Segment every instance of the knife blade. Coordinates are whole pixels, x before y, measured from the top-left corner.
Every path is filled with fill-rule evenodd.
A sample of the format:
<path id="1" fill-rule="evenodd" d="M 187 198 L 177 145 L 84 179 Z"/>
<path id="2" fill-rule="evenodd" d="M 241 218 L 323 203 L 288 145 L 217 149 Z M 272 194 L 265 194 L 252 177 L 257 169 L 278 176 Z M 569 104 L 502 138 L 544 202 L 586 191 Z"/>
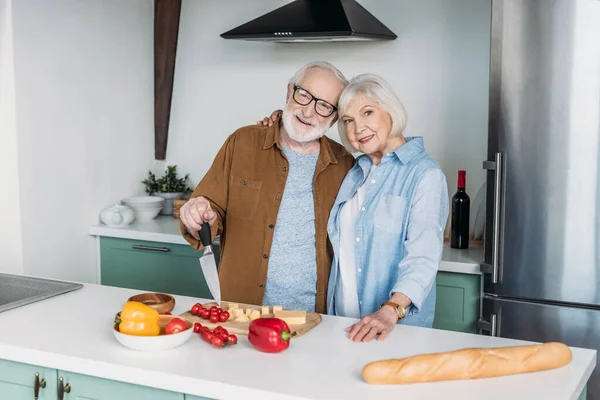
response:
<path id="1" fill-rule="evenodd" d="M 208 222 L 204 222 L 201 227 L 199 233 L 198 231 L 201 242 L 204 247 L 203 255 L 199 259 L 199 260 L 207 285 L 214 299 L 219 306 L 221 305 L 221 297 L 219 277 L 212 246 L 210 227 Z"/>

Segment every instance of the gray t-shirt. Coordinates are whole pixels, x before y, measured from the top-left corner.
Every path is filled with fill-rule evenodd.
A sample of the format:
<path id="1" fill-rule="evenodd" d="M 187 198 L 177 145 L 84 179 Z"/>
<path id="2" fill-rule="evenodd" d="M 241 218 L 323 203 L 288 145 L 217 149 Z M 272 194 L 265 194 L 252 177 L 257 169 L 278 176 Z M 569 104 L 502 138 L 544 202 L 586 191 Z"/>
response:
<path id="1" fill-rule="evenodd" d="M 283 146 L 284 151 L 289 163 L 288 175 L 277 218 L 271 250 L 269 258 L 267 281 L 263 301 L 264 305 L 280 305 L 285 309 L 315 311 L 316 281 L 316 250 L 313 181 L 318 154 L 301 154 Z"/>

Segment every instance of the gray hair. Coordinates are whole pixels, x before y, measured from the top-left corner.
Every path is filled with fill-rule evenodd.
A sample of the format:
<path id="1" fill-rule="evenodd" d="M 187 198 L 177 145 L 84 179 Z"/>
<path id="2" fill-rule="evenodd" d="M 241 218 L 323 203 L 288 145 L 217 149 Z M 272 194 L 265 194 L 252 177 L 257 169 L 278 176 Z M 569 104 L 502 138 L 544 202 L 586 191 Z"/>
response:
<path id="1" fill-rule="evenodd" d="M 323 61 L 314 61 L 316 62 L 311 62 L 305 65 L 293 75 L 293 76 L 289 81 L 289 85 L 294 85 L 301 81 L 304 77 L 308 70 L 313 68 L 317 68 L 328 71 L 334 74 L 335 77 L 342 83 L 344 87 L 349 83 L 343 74 L 335 67 L 331 64 L 327 62 Z"/>
<path id="2" fill-rule="evenodd" d="M 353 78 L 345 88 L 340 96 L 338 103 L 338 114 L 340 119 L 338 122 L 338 129 L 341 141 L 348 151 L 352 153 L 356 153 L 356 149 L 350 144 L 342 118 L 350 102 L 357 96 L 361 94 L 366 96 L 375 101 L 390 115 L 392 122 L 390 137 L 402 135 L 407 123 L 407 117 L 404 106 L 397 96 L 389 83 L 380 76 L 373 74 L 362 74 Z"/>

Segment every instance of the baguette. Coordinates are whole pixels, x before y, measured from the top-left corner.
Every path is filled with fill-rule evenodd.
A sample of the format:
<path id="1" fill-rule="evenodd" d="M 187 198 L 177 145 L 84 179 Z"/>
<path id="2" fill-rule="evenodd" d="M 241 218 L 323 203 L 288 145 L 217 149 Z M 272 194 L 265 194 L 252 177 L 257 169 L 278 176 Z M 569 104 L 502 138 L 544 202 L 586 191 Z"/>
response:
<path id="1" fill-rule="evenodd" d="M 400 384 L 455 380 L 477 379 L 540 371 L 557 368 L 567 365 L 572 359 L 572 351 L 562 343 L 552 342 L 544 344 L 494 348 L 469 348 L 448 352 L 417 355 L 401 359 L 390 359 L 372 362 L 364 366 L 362 373 L 363 379 L 369 384 Z"/>

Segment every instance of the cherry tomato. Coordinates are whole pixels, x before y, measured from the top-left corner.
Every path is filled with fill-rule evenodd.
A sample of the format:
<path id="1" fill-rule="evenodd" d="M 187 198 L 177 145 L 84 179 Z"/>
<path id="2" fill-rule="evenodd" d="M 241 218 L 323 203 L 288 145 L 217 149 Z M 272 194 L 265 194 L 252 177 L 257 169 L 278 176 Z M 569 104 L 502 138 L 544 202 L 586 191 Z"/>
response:
<path id="1" fill-rule="evenodd" d="M 224 328 L 222 328 L 221 330 L 221 334 L 222 333 L 226 335 L 229 335 L 228 331 Z"/>
<path id="2" fill-rule="evenodd" d="M 201 331 L 203 327 L 200 323 L 195 323 L 194 326 L 194 333 L 198 333 L 201 332 Z"/>
<path id="3" fill-rule="evenodd" d="M 238 339 L 236 338 L 238 337 L 233 334 L 229 334 L 231 335 L 228 335 L 228 342 L 231 344 L 236 344 Z"/>
<path id="4" fill-rule="evenodd" d="M 165 332 L 167 335 L 170 334 L 178 333 L 184 331 L 188 329 L 187 323 L 181 319 L 179 318 L 173 318 L 165 327 Z"/>
<path id="5" fill-rule="evenodd" d="M 222 337 L 217 335 L 212 337 L 211 342 L 213 345 L 214 346 L 219 348 L 223 347 L 224 343 L 223 339 Z"/>
<path id="6" fill-rule="evenodd" d="M 221 322 L 225 322 L 229 319 L 230 315 L 229 312 L 225 311 L 219 315 L 219 321 Z"/>
<path id="7" fill-rule="evenodd" d="M 214 336 L 214 334 L 212 332 L 208 331 L 203 331 L 202 334 L 202 338 L 208 342 L 211 342 Z"/>
<path id="8" fill-rule="evenodd" d="M 209 310 L 210 310 L 211 313 L 214 309 L 215 311 L 219 308 L 216 306 L 211 306 Z"/>
<path id="9" fill-rule="evenodd" d="M 210 322 L 213 323 L 217 323 L 219 319 L 218 320 L 218 316 L 213 314 L 213 315 L 210 316 Z"/>
<path id="10" fill-rule="evenodd" d="M 209 328 L 206 326 L 202 326 L 201 331 L 201 333 L 206 332 L 211 332 L 210 328 Z"/>
<path id="11" fill-rule="evenodd" d="M 225 344 L 228 344 L 228 337 L 229 335 L 222 332 L 219 335 L 223 340 Z"/>
<path id="12" fill-rule="evenodd" d="M 219 325 L 220 326 L 215 327 L 213 330 L 214 333 L 220 333 L 222 331 L 223 327 Z"/>
<path id="13" fill-rule="evenodd" d="M 199 303 L 197 303 L 192 307 L 191 312 L 194 315 L 199 315 L 201 310 L 202 310 L 202 305 Z"/>
<path id="14" fill-rule="evenodd" d="M 207 319 L 209 319 L 210 315 L 210 311 L 206 309 L 202 309 L 204 310 L 201 310 L 201 314 L 200 314 L 202 318 Z"/>

